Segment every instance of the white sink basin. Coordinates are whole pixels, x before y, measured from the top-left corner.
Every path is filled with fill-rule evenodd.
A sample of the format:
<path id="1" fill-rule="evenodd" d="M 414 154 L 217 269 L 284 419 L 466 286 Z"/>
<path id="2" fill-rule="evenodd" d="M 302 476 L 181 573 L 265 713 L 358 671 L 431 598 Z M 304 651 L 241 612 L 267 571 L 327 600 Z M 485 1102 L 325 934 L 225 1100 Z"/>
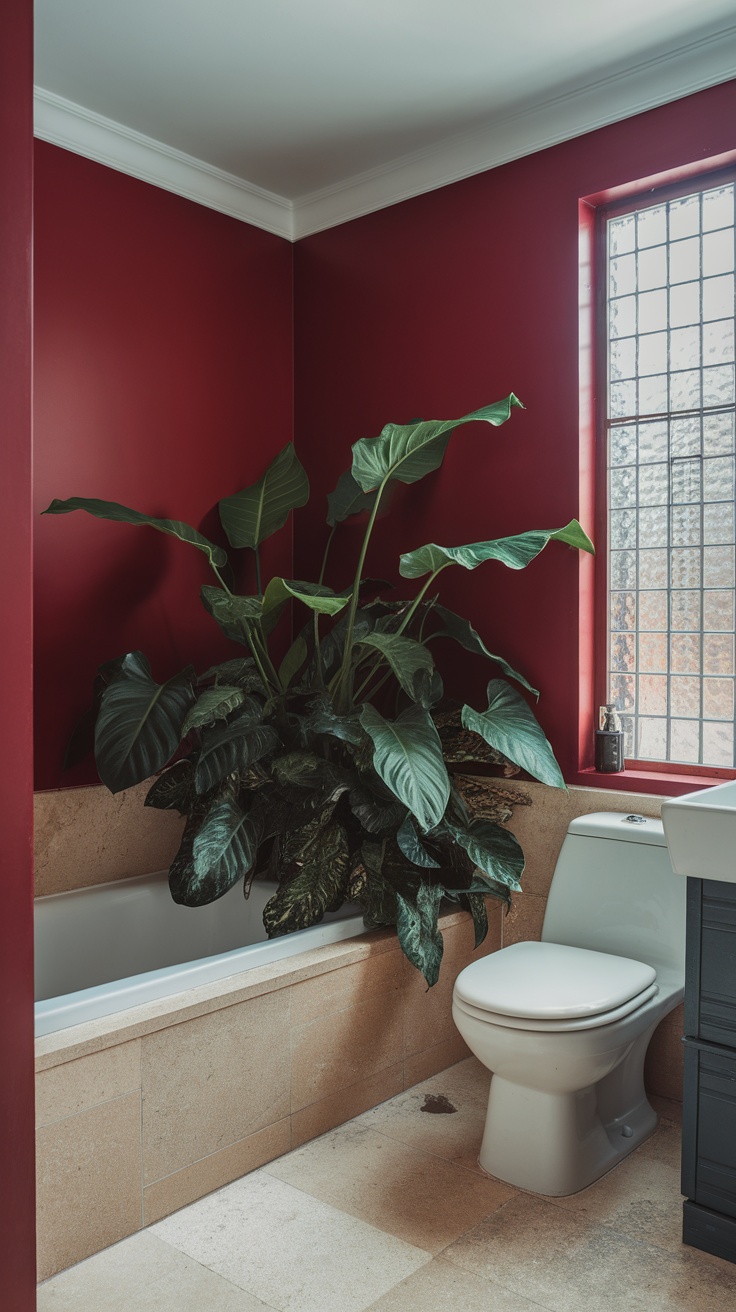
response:
<path id="1" fill-rule="evenodd" d="M 662 805 L 661 816 L 673 870 L 680 875 L 736 883 L 736 779 L 721 784 L 665 801 Z"/>

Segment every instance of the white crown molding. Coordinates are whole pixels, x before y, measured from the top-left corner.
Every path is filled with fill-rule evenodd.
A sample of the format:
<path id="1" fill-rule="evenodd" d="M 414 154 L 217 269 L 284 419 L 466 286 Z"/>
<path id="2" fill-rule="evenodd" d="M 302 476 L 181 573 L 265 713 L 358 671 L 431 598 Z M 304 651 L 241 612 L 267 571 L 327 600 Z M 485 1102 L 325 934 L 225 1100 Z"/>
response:
<path id="1" fill-rule="evenodd" d="M 501 165 L 736 77 L 736 29 L 735 25 L 691 43 L 507 117 L 481 129 L 459 135 L 336 184 L 294 199 L 296 240 Z"/>
<path id="2" fill-rule="evenodd" d="M 290 201 L 67 100 L 42 88 L 36 88 L 34 95 L 34 132 L 36 137 L 289 240 L 294 241 L 294 210 Z"/>

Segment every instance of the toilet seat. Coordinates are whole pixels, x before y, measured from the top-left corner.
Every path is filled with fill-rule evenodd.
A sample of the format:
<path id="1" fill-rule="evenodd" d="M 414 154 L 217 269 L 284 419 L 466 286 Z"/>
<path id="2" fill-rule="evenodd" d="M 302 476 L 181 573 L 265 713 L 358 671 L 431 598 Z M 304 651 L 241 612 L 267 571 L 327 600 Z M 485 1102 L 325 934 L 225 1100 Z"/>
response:
<path id="1" fill-rule="evenodd" d="M 474 962 L 461 973 L 455 985 L 454 1003 L 467 1014 L 488 1022 L 512 1028 L 542 1031 L 566 1031 L 599 1027 L 631 1013 L 657 993 L 656 972 L 651 965 L 628 958 L 549 942 L 520 942 Z"/>

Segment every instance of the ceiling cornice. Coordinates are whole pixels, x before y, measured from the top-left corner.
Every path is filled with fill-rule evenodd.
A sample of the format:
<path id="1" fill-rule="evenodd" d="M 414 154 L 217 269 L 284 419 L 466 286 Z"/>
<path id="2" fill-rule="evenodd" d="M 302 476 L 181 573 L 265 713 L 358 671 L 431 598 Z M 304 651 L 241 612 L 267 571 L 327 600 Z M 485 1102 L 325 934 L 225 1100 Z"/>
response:
<path id="1" fill-rule="evenodd" d="M 294 210 L 289 200 L 78 105 L 38 86 L 34 93 L 34 133 L 36 137 L 287 239 L 294 241 Z"/>
<path id="2" fill-rule="evenodd" d="M 35 91 L 35 136 L 292 241 L 487 170 L 736 77 L 736 26 L 731 26 L 500 120 L 490 126 L 457 136 L 374 169 L 290 201 L 40 88 Z"/>

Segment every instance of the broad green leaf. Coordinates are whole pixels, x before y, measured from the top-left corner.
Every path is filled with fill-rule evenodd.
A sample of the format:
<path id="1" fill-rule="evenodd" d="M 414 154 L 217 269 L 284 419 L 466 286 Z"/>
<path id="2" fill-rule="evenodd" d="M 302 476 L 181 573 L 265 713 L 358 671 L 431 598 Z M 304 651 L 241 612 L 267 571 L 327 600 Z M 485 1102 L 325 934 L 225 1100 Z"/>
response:
<path id="1" fill-rule="evenodd" d="M 288 688 L 298 674 L 308 657 L 308 650 L 306 642 L 302 636 L 298 635 L 287 651 L 279 667 L 278 673 L 281 684 L 284 688 Z"/>
<path id="2" fill-rule="evenodd" d="M 367 929 L 396 924 L 396 891 L 384 877 L 382 871 L 385 843 L 367 840 L 362 843 L 361 849 L 348 880 L 347 895 L 350 901 L 358 902 L 364 913 L 364 924 Z"/>
<path id="3" fill-rule="evenodd" d="M 195 775 L 195 787 L 199 794 L 205 793 L 229 774 L 245 770 L 281 744 L 273 727 L 258 722 L 252 714 L 245 714 L 233 721 L 214 725 L 204 730 Z"/>
<path id="4" fill-rule="evenodd" d="M 434 668 L 430 671 L 422 668 L 416 672 L 413 681 L 413 699 L 425 709 L 429 710 L 443 700 L 444 692 L 444 685 L 438 670 Z"/>
<path id="5" fill-rule="evenodd" d="M 273 776 L 281 786 L 288 786 L 302 789 L 319 790 L 326 799 L 335 800 L 355 783 L 356 775 L 344 768 L 310 752 L 293 751 L 275 758 L 271 764 L 271 771 Z"/>
<path id="6" fill-rule="evenodd" d="M 305 504 L 309 497 L 309 484 L 307 476 L 296 454 L 292 443 L 288 443 L 271 463 L 261 479 L 232 496 L 219 502 L 220 518 L 228 540 L 233 547 L 255 549 L 267 538 L 283 526 L 292 510 Z"/>
<path id="7" fill-rule="evenodd" d="M 347 833 L 340 824 L 332 824 L 319 830 L 304 854 L 304 863 L 298 874 L 282 885 L 266 906 L 263 913 L 263 921 L 269 938 L 311 926 L 321 921 L 326 912 L 337 910 L 344 900 L 350 865 Z"/>
<path id="8" fill-rule="evenodd" d="M 470 912 L 473 920 L 475 940 L 474 949 L 478 948 L 485 939 L 488 932 L 488 916 L 485 898 L 481 893 L 467 893 L 459 899 L 461 904 Z"/>
<path id="9" fill-rule="evenodd" d="M 326 734 L 343 741 L 356 745 L 363 741 L 365 736 L 360 723 L 359 714 L 341 715 L 335 712 L 329 698 L 311 703 L 309 715 L 305 719 L 305 724 L 308 730 L 315 734 Z"/>
<path id="10" fill-rule="evenodd" d="M 524 869 L 525 859 L 519 842 L 510 831 L 490 821 L 476 819 L 467 826 L 448 825 L 454 838 L 465 850 L 473 863 L 481 872 L 492 880 L 516 891 L 522 890 L 520 880 Z"/>
<path id="11" fill-rule="evenodd" d="M 161 685 L 153 680 L 147 659 L 140 651 L 126 655 L 115 678 L 103 691 L 95 729 L 95 757 L 100 778 L 110 791 L 115 793 L 142 781 L 163 768 L 167 764 L 180 742 L 183 723 L 194 698 L 194 671 L 191 666 Z"/>
<path id="12" fill-rule="evenodd" d="M 402 554 L 399 565 L 401 576 L 409 578 L 417 578 L 429 573 L 435 573 L 451 564 L 458 564 L 471 571 L 485 561 L 495 559 L 512 569 L 519 570 L 524 568 L 540 553 L 550 540 L 561 541 L 575 548 L 593 553 L 594 547 L 577 520 L 573 519 L 568 525 L 556 530 L 533 530 L 514 536 L 456 547 L 444 547 L 431 543 L 411 552 Z"/>
<path id="13" fill-rule="evenodd" d="M 377 438 L 361 439 L 353 445 L 352 477 L 364 493 L 369 493 L 391 478 L 408 484 L 415 482 L 441 465 L 447 445 L 454 429 L 465 423 L 483 421 L 498 426 L 507 421 L 514 406 L 524 407 L 518 399 L 512 394 L 503 400 L 482 408 L 459 419 L 447 421 L 419 421 L 405 425 L 387 424 Z"/>
<path id="14" fill-rule="evenodd" d="M 216 621 L 227 637 L 244 645 L 249 645 L 247 630 L 249 624 L 261 619 L 262 611 L 262 603 L 259 597 L 229 595 L 221 588 L 211 585 L 203 585 L 201 589 L 201 600 L 206 610 Z"/>
<path id="15" fill-rule="evenodd" d="M 263 600 L 263 615 L 267 615 L 275 609 L 281 607 L 292 598 L 297 599 L 310 609 L 321 614 L 334 615 L 343 610 L 349 600 L 349 594 L 339 595 L 326 586 L 299 581 L 286 580 L 275 576 L 267 585 Z"/>
<path id="16" fill-rule="evenodd" d="M 414 899 L 410 900 L 397 891 L 396 898 L 396 925 L 400 946 L 409 960 L 423 975 L 430 988 L 437 982 L 443 953 L 443 938 L 438 926 L 439 909 L 443 894 L 442 886 L 423 882 L 419 886 Z"/>
<path id="17" fill-rule="evenodd" d="M 462 722 L 465 727 L 477 733 L 490 745 L 534 777 L 551 786 L 565 789 L 566 785 L 551 747 L 534 715 L 520 694 L 502 680 L 492 680 L 488 685 L 488 709 L 481 713 L 466 705 L 462 710 Z"/>
<path id="18" fill-rule="evenodd" d="M 209 668 L 198 679 L 199 686 L 210 679 L 215 679 L 216 685 L 238 686 L 242 688 L 244 692 L 263 691 L 263 680 L 256 667 L 252 657 L 239 657 Z"/>
<path id="19" fill-rule="evenodd" d="M 373 764 L 379 776 L 390 790 L 415 816 L 423 830 L 429 830 L 441 821 L 450 795 L 450 783 L 443 757 L 439 735 L 429 713 L 419 706 L 411 706 L 394 721 L 388 721 L 367 702 L 361 709 L 361 722 L 374 744 Z"/>
<path id="20" fill-rule="evenodd" d="M 364 779 L 363 783 L 350 791 L 348 800 L 353 813 L 367 833 L 384 836 L 395 831 L 406 815 L 406 807 L 386 788 L 385 795 L 378 792 L 378 788 L 383 787 L 378 780 L 375 780 L 376 787 L 372 787 L 369 781 Z"/>
<path id="21" fill-rule="evenodd" d="M 350 471 L 345 471 L 341 476 L 334 491 L 328 495 L 328 509 L 327 522 L 330 527 L 334 527 L 354 514 L 371 510 L 375 501 L 375 493 L 364 493 Z"/>
<path id="22" fill-rule="evenodd" d="M 441 605 L 435 604 L 432 612 L 438 615 L 444 626 L 443 632 L 432 636 L 448 636 L 469 652 L 482 655 L 496 663 L 508 677 L 512 677 L 535 696 L 539 696 L 539 692 L 529 684 L 525 677 L 508 664 L 505 659 L 488 650 L 479 635 L 469 622 Z"/>
<path id="23" fill-rule="evenodd" d="M 403 689 L 412 700 L 417 700 L 415 689 L 415 676 L 422 670 L 430 677 L 434 669 L 434 663 L 428 650 L 419 641 L 399 635 L 385 632 L 374 632 L 361 639 L 360 645 L 377 650 L 388 663 Z"/>
<path id="24" fill-rule="evenodd" d="M 202 693 L 190 710 L 182 727 L 182 739 L 191 731 L 225 718 L 244 702 L 245 694 L 242 688 L 218 685 Z"/>
<path id="25" fill-rule="evenodd" d="M 397 843 L 404 856 L 417 867 L 440 868 L 440 864 L 423 845 L 420 841 L 413 823 L 411 816 L 407 815 L 398 830 L 396 836 Z"/>
<path id="26" fill-rule="evenodd" d="M 89 498 L 73 497 L 65 500 L 54 499 L 43 514 L 63 514 L 78 510 L 83 510 L 96 517 L 114 522 L 136 525 L 146 525 L 196 547 L 206 555 L 212 566 L 221 567 L 227 563 L 227 554 L 222 548 L 212 543 L 194 528 L 184 522 L 151 517 L 115 502 Z"/>
<path id="27" fill-rule="evenodd" d="M 220 897 L 251 869 L 257 853 L 259 835 L 250 815 L 244 811 L 233 797 L 225 797 L 210 808 L 193 842 L 192 849 L 194 878 L 191 891 L 198 893 L 198 906 L 203 904 L 202 893 L 207 892 L 207 903 Z"/>
<path id="28" fill-rule="evenodd" d="M 144 805 L 158 809 L 172 809 L 187 815 L 191 810 L 195 799 L 192 761 L 188 758 L 177 762 L 157 778 L 146 795 Z"/>

